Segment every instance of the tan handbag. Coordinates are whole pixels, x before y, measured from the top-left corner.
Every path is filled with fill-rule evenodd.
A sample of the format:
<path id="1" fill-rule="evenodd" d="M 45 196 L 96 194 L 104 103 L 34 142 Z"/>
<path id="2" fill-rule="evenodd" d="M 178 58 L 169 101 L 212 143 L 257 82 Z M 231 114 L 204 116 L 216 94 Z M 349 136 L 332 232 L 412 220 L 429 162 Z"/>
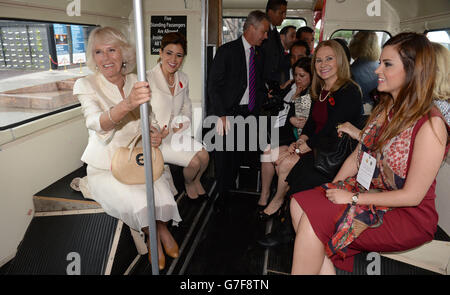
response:
<path id="1" fill-rule="evenodd" d="M 111 164 L 111 170 L 114 177 L 120 182 L 126 184 L 145 184 L 145 173 L 143 151 L 143 147 L 136 147 L 136 144 L 140 138 L 141 140 L 142 134 L 137 134 L 126 147 L 121 147 L 116 150 L 113 156 Z M 156 181 L 163 174 L 164 168 L 164 162 L 162 154 L 159 148 L 152 147 L 152 161 L 153 181 Z"/>

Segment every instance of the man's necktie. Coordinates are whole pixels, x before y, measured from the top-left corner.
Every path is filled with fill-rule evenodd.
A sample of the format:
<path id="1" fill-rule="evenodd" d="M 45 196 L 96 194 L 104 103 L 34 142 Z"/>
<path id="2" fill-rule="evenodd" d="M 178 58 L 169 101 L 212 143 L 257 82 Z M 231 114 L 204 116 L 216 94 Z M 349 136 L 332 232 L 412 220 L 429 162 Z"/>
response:
<path id="1" fill-rule="evenodd" d="M 254 110 L 255 105 L 255 101 L 256 95 L 255 90 L 255 50 L 252 46 L 250 49 L 249 68 L 249 75 L 248 79 L 249 83 L 249 99 L 248 108 L 250 112 Z"/>

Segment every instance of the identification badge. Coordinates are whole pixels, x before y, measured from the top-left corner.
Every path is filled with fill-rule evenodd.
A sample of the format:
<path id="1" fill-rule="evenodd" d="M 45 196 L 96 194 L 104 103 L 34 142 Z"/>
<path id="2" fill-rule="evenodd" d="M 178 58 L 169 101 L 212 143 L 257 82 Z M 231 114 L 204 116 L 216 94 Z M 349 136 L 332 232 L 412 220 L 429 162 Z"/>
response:
<path id="1" fill-rule="evenodd" d="M 357 177 L 356 181 L 362 185 L 362 186 L 368 190 L 370 189 L 371 180 L 372 180 L 376 165 L 376 159 L 367 153 L 365 151 L 358 171 Z"/>
<path id="2" fill-rule="evenodd" d="M 279 112 L 279 113 L 275 122 L 274 128 L 276 128 L 283 127 L 285 124 L 287 117 L 287 116 L 289 112 L 290 106 L 289 104 L 285 104 L 285 106 L 283 110 Z"/>

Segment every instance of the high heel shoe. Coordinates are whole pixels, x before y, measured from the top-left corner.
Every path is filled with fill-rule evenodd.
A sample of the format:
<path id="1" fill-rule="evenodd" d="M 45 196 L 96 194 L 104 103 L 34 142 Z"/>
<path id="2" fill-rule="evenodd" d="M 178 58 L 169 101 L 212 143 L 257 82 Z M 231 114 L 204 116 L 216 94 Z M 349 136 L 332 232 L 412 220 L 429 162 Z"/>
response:
<path id="1" fill-rule="evenodd" d="M 158 262 L 158 264 L 159 270 L 163 270 L 165 267 L 165 257 L 164 253 L 159 253 Z M 150 248 L 148 254 L 148 259 L 150 264 L 152 263 L 151 258 Z M 160 252 L 159 250 L 158 252 Z"/>
<path id="2" fill-rule="evenodd" d="M 259 220 L 262 221 L 267 221 L 275 216 L 278 216 L 280 213 L 283 206 L 280 206 L 274 213 L 270 214 L 270 215 L 265 213 L 263 210 L 259 212 Z"/>
<path id="3" fill-rule="evenodd" d="M 163 270 L 165 267 L 165 256 L 161 248 L 161 250 L 158 249 L 158 264 L 159 270 Z M 151 258 L 151 253 L 149 243 L 149 239 L 147 235 L 145 237 L 145 243 L 147 244 L 148 252 L 148 260 L 150 264 L 152 263 Z"/>
<path id="4" fill-rule="evenodd" d="M 263 213 L 264 209 L 268 206 L 268 204 L 264 205 L 261 205 L 257 204 L 257 213 L 259 214 Z"/>
<path id="5" fill-rule="evenodd" d="M 175 258 L 179 257 L 179 249 L 178 245 L 174 239 L 174 245 L 170 248 L 163 243 L 162 242 L 164 249 L 165 253 L 169 256 L 173 258 Z"/>

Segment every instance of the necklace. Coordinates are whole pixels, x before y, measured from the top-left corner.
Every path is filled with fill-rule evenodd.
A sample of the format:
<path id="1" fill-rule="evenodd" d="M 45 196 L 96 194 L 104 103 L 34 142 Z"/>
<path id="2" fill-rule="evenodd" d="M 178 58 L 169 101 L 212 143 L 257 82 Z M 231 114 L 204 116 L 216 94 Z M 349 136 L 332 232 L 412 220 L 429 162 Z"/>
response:
<path id="1" fill-rule="evenodd" d="M 330 95 L 331 91 L 328 91 L 327 95 L 322 99 L 321 98 L 323 89 L 322 87 L 321 92 L 319 98 L 319 102 L 322 102 L 326 100 L 329 95 Z"/>
<path id="2" fill-rule="evenodd" d="M 169 88 L 174 88 L 175 86 L 175 78 L 172 85 L 169 84 L 169 80 L 168 78 L 167 83 L 167 84 Z"/>

